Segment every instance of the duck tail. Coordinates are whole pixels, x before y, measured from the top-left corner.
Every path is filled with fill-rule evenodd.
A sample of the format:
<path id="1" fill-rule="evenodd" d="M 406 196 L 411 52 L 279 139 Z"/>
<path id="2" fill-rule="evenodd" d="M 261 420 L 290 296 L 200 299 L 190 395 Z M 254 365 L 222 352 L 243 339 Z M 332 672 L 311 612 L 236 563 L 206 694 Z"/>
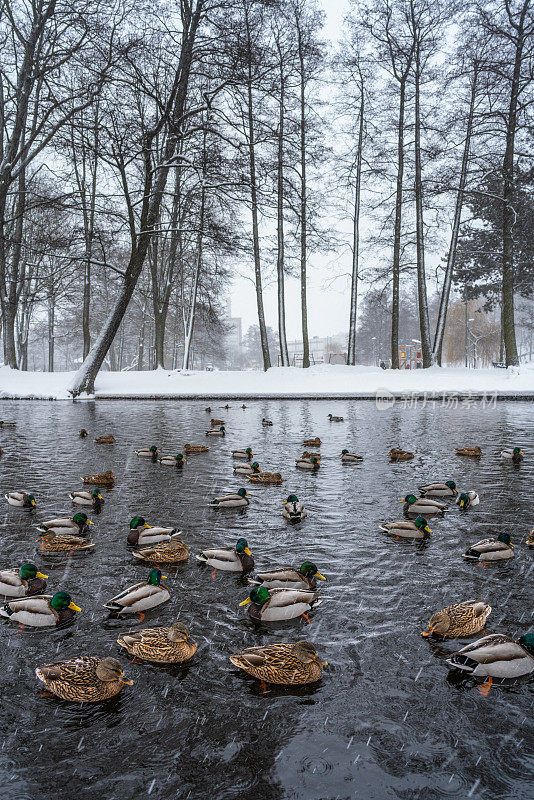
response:
<path id="1" fill-rule="evenodd" d="M 470 658 L 466 655 L 461 653 L 453 653 L 450 658 L 445 661 L 450 667 L 454 668 L 471 673 L 475 670 L 478 665 L 478 662 Z"/>
<path id="2" fill-rule="evenodd" d="M 203 563 L 207 563 L 208 559 L 208 557 L 203 553 L 199 553 L 201 554 L 196 554 L 196 558 Z"/>
<path id="3" fill-rule="evenodd" d="M 1 607 L 0 608 L 0 616 L 8 618 L 14 613 L 12 609 L 10 608 L 9 604 L 6 604 Z"/>
<path id="4" fill-rule="evenodd" d="M 33 527 L 37 528 L 35 529 L 41 533 L 47 533 L 48 529 L 43 525 L 38 525 Z"/>

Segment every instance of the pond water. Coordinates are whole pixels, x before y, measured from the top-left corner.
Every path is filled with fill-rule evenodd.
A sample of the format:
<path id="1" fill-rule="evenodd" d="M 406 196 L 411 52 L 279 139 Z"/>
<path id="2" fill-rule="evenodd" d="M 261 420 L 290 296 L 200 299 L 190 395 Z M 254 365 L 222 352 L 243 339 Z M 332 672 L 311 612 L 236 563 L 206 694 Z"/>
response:
<path id="1" fill-rule="evenodd" d="M 48 589 L 66 588 L 83 611 L 72 628 L 49 632 L 18 631 L 9 622 L 0 622 L 0 670 L 2 693 L 0 784 L 4 800 L 63 796 L 125 800 L 137 797 L 290 800 L 482 798 L 532 798 L 532 679 L 494 688 L 483 698 L 473 682 L 451 678 L 443 661 L 462 641 L 429 642 L 419 636 L 431 613 L 453 602 L 482 596 L 494 607 L 486 629 L 516 636 L 533 629 L 531 584 L 534 554 L 524 543 L 533 524 L 532 503 L 534 464 L 532 403 L 502 402 L 493 407 L 391 408 L 380 412 L 372 402 L 306 401 L 232 403 L 228 412 L 212 404 L 214 414 L 226 420 L 227 437 L 210 440 L 211 453 L 189 458 L 182 472 L 135 457 L 134 448 L 155 443 L 165 452 L 175 453 L 185 442 L 204 443 L 209 419 L 204 402 L 107 402 L 59 403 L 2 401 L 0 418 L 16 420 L 17 428 L 0 430 L 2 492 L 19 487 L 35 492 L 39 506 L 31 513 L 0 505 L 2 568 L 33 560 L 49 575 Z M 119 632 L 133 627 L 131 620 L 107 620 L 102 604 L 123 588 L 144 578 L 149 570 L 132 558 L 126 545 L 129 520 L 138 513 L 152 524 L 178 526 L 193 552 L 188 562 L 168 572 L 172 601 L 147 615 L 144 625 L 167 624 L 177 618 L 187 624 L 200 649 L 187 666 L 177 668 L 133 663 L 115 641 Z M 204 568 L 192 555 L 204 547 L 234 544 L 239 536 L 246 536 L 259 568 L 313 560 L 327 579 L 324 602 L 311 617 L 273 626 L 255 626 L 238 603 L 247 596 L 245 578 Z M 79 476 L 110 468 L 118 477 L 94 526 L 95 553 L 51 560 L 37 554 L 35 524 L 53 516 L 73 513 L 67 493 L 80 487 Z M 43 696 L 33 670 L 37 665 L 80 654 L 117 656 L 135 683 L 110 702 L 78 706 Z M 244 647 L 305 638 L 313 642 L 328 665 L 319 684 L 303 688 L 263 687 L 230 665 L 229 655 Z M 462 514 L 455 505 L 443 520 L 433 520 L 427 544 L 395 542 L 377 529 L 380 522 L 400 518 L 399 499 L 424 482 L 450 479 L 481 494 L 480 505 Z M 234 476 L 230 449 L 251 445 L 263 469 L 283 473 L 283 486 L 251 487 L 251 505 L 243 511 L 216 511 L 205 507 L 209 499 L 244 482 Z M 463 561 L 460 554 L 474 541 L 507 530 L 516 544 L 515 559 L 485 569 Z M 322 438 L 323 465 L 317 475 L 298 471 L 293 463 L 308 435 Z M 310 513 L 301 525 L 292 528 L 281 519 L 282 501 L 292 491 L 298 495 Z M 500 447 L 522 445 L 526 459 L 518 468 L 499 459 Z M 416 451 L 414 461 L 390 465 L 386 453 L 392 446 Z M 480 460 L 456 457 L 453 447 L 479 444 L 485 453 Z M 344 446 L 365 456 L 360 464 L 342 466 L 338 455 Z M 117 440 L 114 446 L 96 446 L 92 436 L 113 432 Z M 328 423 L 328 412 L 344 415 L 344 423 Z M 82 426 L 92 435 L 84 441 L 76 435 Z M 261 417 L 272 418 L 273 427 L 262 428 Z"/>

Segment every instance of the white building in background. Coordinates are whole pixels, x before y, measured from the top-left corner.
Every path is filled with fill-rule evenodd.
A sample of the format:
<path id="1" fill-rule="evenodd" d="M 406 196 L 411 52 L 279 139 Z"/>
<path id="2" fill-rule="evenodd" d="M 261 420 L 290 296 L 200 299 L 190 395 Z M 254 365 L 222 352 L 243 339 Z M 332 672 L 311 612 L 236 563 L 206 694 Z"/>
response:
<path id="1" fill-rule="evenodd" d="M 345 346 L 341 345 L 341 341 L 345 341 L 339 336 L 322 337 L 314 336 L 309 338 L 310 364 L 329 363 L 333 363 L 342 364 L 346 363 L 346 357 Z M 299 365 L 302 359 L 303 348 L 303 344 L 302 340 L 288 341 L 288 351 L 291 364 Z"/>

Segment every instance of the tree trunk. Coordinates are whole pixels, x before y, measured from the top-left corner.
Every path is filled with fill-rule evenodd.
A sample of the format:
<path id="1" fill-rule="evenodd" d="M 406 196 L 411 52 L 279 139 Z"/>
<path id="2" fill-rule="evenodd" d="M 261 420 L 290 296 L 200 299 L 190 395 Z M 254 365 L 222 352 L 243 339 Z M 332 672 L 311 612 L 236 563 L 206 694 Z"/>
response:
<path id="1" fill-rule="evenodd" d="M 283 72 L 282 61 L 280 64 L 279 127 L 278 131 L 277 182 L 277 272 L 278 294 L 278 325 L 281 366 L 289 366 L 289 358 L 287 345 L 285 313 L 284 271 L 285 267 L 284 250 L 284 179 L 283 168 L 284 146 L 284 104 L 285 100 L 284 93 L 285 83 Z"/>
<path id="2" fill-rule="evenodd" d="M 205 216 L 205 187 L 203 181 L 201 196 L 201 201 L 199 227 L 197 239 L 197 254 L 195 270 L 191 292 L 187 321 L 184 319 L 184 347 L 182 367 L 185 370 L 191 368 L 192 362 L 192 355 L 193 339 L 199 283 L 202 265 L 204 224 Z"/>
<path id="3" fill-rule="evenodd" d="M 393 369 L 399 369 L 398 346 L 399 328 L 400 267 L 402 222 L 404 162 L 404 122 L 405 110 L 406 74 L 400 78 L 399 97 L 399 108 L 397 146 L 397 176 L 395 210 L 392 282 L 392 311 L 391 334 L 391 360 Z"/>
<path id="4" fill-rule="evenodd" d="M 426 279 L 424 251 L 423 189 L 422 180 L 421 149 L 420 85 L 420 46 L 417 42 L 415 53 L 415 122 L 414 139 L 415 161 L 415 191 L 416 213 L 416 242 L 417 264 L 418 309 L 423 363 L 423 369 L 431 366 L 432 360 Z"/>
<path id="5" fill-rule="evenodd" d="M 451 234 L 451 239 L 448 253 L 443 285 L 441 294 L 432 355 L 432 361 L 442 365 L 442 349 L 448 309 L 452 279 L 454 269 L 459 232 L 461 221 L 464 193 L 467 177 L 476 93 L 479 70 L 478 62 L 474 61 L 473 66 L 473 75 L 471 85 L 471 91 L 463 155 L 453 223 Z"/>
<path id="6" fill-rule="evenodd" d="M 53 294 L 50 294 L 48 301 L 48 372 L 54 372 L 54 351 L 55 329 L 55 299 Z"/>
<path id="7" fill-rule="evenodd" d="M 301 32 L 298 26 L 298 48 L 300 68 L 300 151 L 301 171 L 300 180 L 301 184 L 300 201 L 300 276 L 302 333 L 303 347 L 302 368 L 309 368 L 310 362 L 307 310 L 307 193 L 306 164 L 306 126 L 305 87 L 305 68 Z"/>
<path id="8" fill-rule="evenodd" d="M 139 335 L 138 345 L 138 349 L 137 370 L 140 371 L 143 369 L 144 351 L 145 330 L 146 326 L 146 299 L 143 304 L 142 313 L 141 325 Z"/>
<path id="9" fill-rule="evenodd" d="M 348 365 L 356 365 L 356 338 L 359 265 L 359 224 L 361 189 L 362 155 L 364 127 L 364 89 L 363 78 L 360 72 L 360 101 L 358 135 L 358 141 L 356 159 L 356 174 L 353 217 L 352 276 L 351 285 L 349 327 L 347 361 Z"/>

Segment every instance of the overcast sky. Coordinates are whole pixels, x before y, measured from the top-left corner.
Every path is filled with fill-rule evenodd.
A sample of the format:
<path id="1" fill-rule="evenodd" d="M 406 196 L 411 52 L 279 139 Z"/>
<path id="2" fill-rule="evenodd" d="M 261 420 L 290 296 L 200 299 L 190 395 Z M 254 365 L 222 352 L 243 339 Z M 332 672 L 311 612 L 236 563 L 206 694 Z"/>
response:
<path id="1" fill-rule="evenodd" d="M 342 278 L 332 281 L 332 275 L 350 270 L 350 254 L 346 253 L 343 257 L 333 255 L 327 258 L 311 257 L 308 272 L 308 324 L 310 337 L 315 335 L 322 336 L 334 334 L 345 330 L 348 325 L 348 280 Z M 256 302 L 254 286 L 251 280 L 244 278 L 237 278 L 234 283 L 231 294 L 231 303 L 232 315 L 242 317 L 244 332 L 251 324 L 257 324 Z M 300 306 L 300 290 L 299 283 L 296 279 L 286 278 L 286 324 L 288 339 L 299 338 L 301 329 Z M 318 0 L 327 13 L 327 23 L 324 36 L 333 43 L 337 40 L 343 17 L 348 7 L 348 0 Z M 265 288 L 264 299 L 267 324 L 277 330 L 276 293 L 275 277 L 273 274 Z M 252 280 L 253 272 L 253 265 L 251 261 L 249 274 Z"/>

